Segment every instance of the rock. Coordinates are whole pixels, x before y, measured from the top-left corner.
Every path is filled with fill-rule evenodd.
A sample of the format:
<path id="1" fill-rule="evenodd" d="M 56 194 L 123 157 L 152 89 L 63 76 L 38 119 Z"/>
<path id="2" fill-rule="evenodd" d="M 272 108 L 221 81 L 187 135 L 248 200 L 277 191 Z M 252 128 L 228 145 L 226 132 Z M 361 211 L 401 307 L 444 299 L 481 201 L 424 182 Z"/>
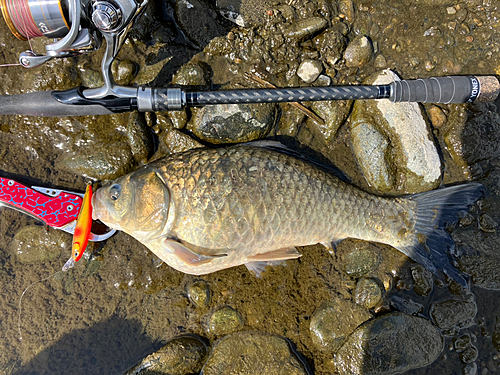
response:
<path id="1" fill-rule="evenodd" d="M 471 344 L 471 338 L 469 334 L 466 334 L 462 336 L 453 341 L 454 349 L 454 350 L 460 353 L 467 349 Z"/>
<path id="2" fill-rule="evenodd" d="M 204 88 L 208 89 L 210 85 L 211 79 L 211 69 L 207 64 L 199 62 L 189 62 L 181 67 L 174 75 L 172 78 L 172 84 L 176 85 L 187 86 L 196 86 L 200 89 Z"/>
<path id="3" fill-rule="evenodd" d="M 70 172 L 75 173 L 97 180 L 114 179 L 134 169 L 140 163 L 145 163 L 153 149 L 152 137 L 142 114 L 135 113 L 129 114 L 126 113 L 108 116 L 91 116 L 80 118 L 62 118 L 58 119 L 56 136 L 65 137 L 61 139 L 55 138 L 56 147 L 61 147 L 67 151 L 56 163 L 57 167 Z"/>
<path id="4" fill-rule="evenodd" d="M 132 154 L 137 161 L 141 163 L 146 164 L 149 158 L 150 154 L 154 147 L 153 144 L 152 134 L 150 129 L 147 125 L 143 114 L 138 112 L 132 112 L 130 115 L 127 123 L 126 134 Z"/>
<path id="5" fill-rule="evenodd" d="M 433 326 L 431 322 L 422 318 L 400 313 L 391 313 L 367 322 L 362 325 L 352 334 L 348 338 L 339 350 L 334 354 L 332 363 L 336 371 L 343 375 L 351 374 L 362 375 L 385 375 L 394 374 L 426 366 L 432 363 L 442 351 L 444 347 L 443 337 L 437 328 Z"/>
<path id="6" fill-rule="evenodd" d="M 436 303 L 431 306 L 429 314 L 437 326 L 442 330 L 453 333 L 463 328 L 467 328 L 473 324 L 477 313 L 477 306 L 475 302 L 455 299 L 450 299 L 445 301 Z"/>
<path id="7" fill-rule="evenodd" d="M 347 100 L 348 101 L 340 100 L 336 101 L 317 101 L 308 103 L 309 107 L 324 120 L 323 124 L 315 122 L 310 127 L 311 131 L 322 139 L 327 143 L 331 142 L 336 135 L 338 131 L 349 115 L 353 101 Z"/>
<path id="8" fill-rule="evenodd" d="M 462 375 L 476 375 L 477 373 L 477 365 L 474 361 L 474 363 L 470 363 L 465 365 L 462 370 Z"/>
<path id="9" fill-rule="evenodd" d="M 411 266 L 411 273 L 414 284 L 413 288 L 416 294 L 423 296 L 427 296 L 432 292 L 433 288 L 433 277 L 431 272 L 424 267 L 418 264 Z"/>
<path id="10" fill-rule="evenodd" d="M 199 337 L 192 335 L 185 335 L 173 339 L 157 351 L 143 359 L 140 363 L 125 373 L 124 375 L 152 374 L 153 373 L 158 374 L 181 375 L 199 373 L 208 354 L 208 349 L 205 343 Z"/>
<path id="11" fill-rule="evenodd" d="M 328 29 L 316 37 L 312 41 L 317 51 L 319 51 L 321 55 L 322 59 L 332 66 L 339 60 L 341 59 L 347 44 L 346 38 L 340 31 L 333 29 Z"/>
<path id="12" fill-rule="evenodd" d="M 192 131 L 197 137 L 205 141 L 216 144 L 246 142 L 265 137 L 271 129 L 274 124 L 276 116 L 276 106 L 273 104 L 224 104 L 215 106 L 208 106 L 194 110 L 193 116 L 191 120 L 187 125 L 188 130 Z"/>
<path id="13" fill-rule="evenodd" d="M 260 332 L 240 332 L 225 337 L 215 343 L 213 347 L 212 352 L 202 370 L 203 375 L 228 375 L 232 374 L 247 375 L 261 374 L 272 375 L 284 374 L 291 375 L 306 375 L 311 373 L 306 364 L 301 361 L 297 356 L 288 339 L 278 336 Z"/>
<path id="14" fill-rule="evenodd" d="M 201 281 L 197 281 L 192 284 L 189 289 L 188 294 L 189 298 L 196 306 L 201 308 L 209 306 L 210 300 L 210 291 L 209 287 L 205 282 Z"/>
<path id="15" fill-rule="evenodd" d="M 498 265 L 500 262 L 500 254 L 497 252 L 500 245 L 500 239 L 494 236 L 486 236 L 470 231 L 466 233 L 459 233 L 454 236 L 459 243 L 462 243 L 461 252 L 457 259 L 460 271 L 464 272 L 470 275 L 474 284 L 483 288 L 494 290 L 500 290 L 500 272 L 498 272 Z"/>
<path id="16" fill-rule="evenodd" d="M 339 13 L 343 15 L 346 20 L 352 23 L 353 22 L 355 18 L 354 5 L 352 0 L 339 0 L 338 5 L 339 9 Z"/>
<path id="17" fill-rule="evenodd" d="M 484 232 L 490 233 L 494 233 L 498 225 L 495 219 L 493 219 L 490 215 L 486 213 L 482 213 L 479 218 L 479 225 L 480 229 Z"/>
<path id="18" fill-rule="evenodd" d="M 347 67 L 360 67 L 364 65 L 370 61 L 373 57 L 373 47 L 371 41 L 367 37 L 363 35 L 359 35 L 352 40 L 348 45 L 344 53 L 344 57 L 345 63 Z"/>
<path id="19" fill-rule="evenodd" d="M 355 295 L 355 302 L 360 305 L 368 309 L 371 309 L 378 305 L 382 299 L 384 290 L 380 280 L 373 278 L 364 278 L 359 280 L 356 286 Z"/>
<path id="20" fill-rule="evenodd" d="M 435 105 L 430 105 L 426 110 L 426 112 L 432 125 L 436 128 L 439 128 L 443 126 L 446 122 L 447 118 L 442 109 L 439 107 Z"/>
<path id="21" fill-rule="evenodd" d="M 430 190 L 438 187 L 441 180 L 441 161 L 428 126 L 417 103 L 392 103 L 388 100 L 368 100 L 366 101 L 356 101 L 351 116 L 351 132 L 353 148 L 356 158 L 366 180 L 370 186 L 379 192 L 394 194 L 410 194 Z M 366 83 L 373 84 L 387 84 L 400 77 L 388 69 L 371 79 Z"/>
<path id="22" fill-rule="evenodd" d="M 130 60 L 126 59 L 122 60 L 115 60 L 112 65 L 112 70 L 113 76 L 117 84 L 127 86 L 133 81 L 138 72 L 138 68 L 136 64 Z"/>
<path id="23" fill-rule="evenodd" d="M 323 30 L 328 26 L 328 22 L 326 19 L 319 17 L 310 17 L 294 22 L 288 29 L 284 30 L 283 34 L 287 37 L 297 41 L 302 41 Z"/>
<path id="24" fill-rule="evenodd" d="M 337 248 L 337 253 L 344 265 L 345 272 L 351 277 L 358 278 L 371 273 L 377 269 L 381 261 L 380 249 L 373 244 L 369 242 L 359 240 L 349 239 L 341 242 Z"/>
<path id="25" fill-rule="evenodd" d="M 243 326 L 243 319 L 240 313 L 229 306 L 224 306 L 212 312 L 209 318 L 208 325 L 208 331 L 213 334 L 219 336 L 225 335 L 236 331 Z"/>
<path id="26" fill-rule="evenodd" d="M 83 86 L 89 88 L 96 88 L 100 87 L 104 85 L 104 80 L 101 72 L 89 68 L 85 68 L 80 71 L 80 75 L 82 83 Z"/>
<path id="27" fill-rule="evenodd" d="M 322 71 L 323 67 L 320 61 L 316 60 L 306 59 L 300 64 L 298 69 L 297 74 L 304 82 L 309 84 L 315 81 L 318 77 Z"/>
<path id="28" fill-rule="evenodd" d="M 15 234 L 11 245 L 17 261 L 23 264 L 32 264 L 50 262 L 60 257 L 62 249 L 68 248 L 68 255 L 71 244 L 71 235 L 62 231 L 38 225 L 29 225 L 22 228 Z"/>
<path id="29" fill-rule="evenodd" d="M 166 64 L 174 57 L 170 56 L 152 65 L 145 65 L 140 68 L 138 72 L 136 77 L 133 79 L 132 83 L 136 85 L 144 85 L 148 84 L 154 80 L 158 75 L 163 68 L 165 64 Z"/>
<path id="30" fill-rule="evenodd" d="M 472 345 L 471 345 L 459 354 L 460 361 L 465 364 L 471 363 L 476 361 L 478 357 L 478 352 L 477 348 Z"/>
<path id="31" fill-rule="evenodd" d="M 311 336 L 313 343 L 319 350 L 324 351 L 333 352 L 343 343 L 347 336 L 351 334 L 358 326 L 372 317 L 371 313 L 365 309 L 355 304 L 348 300 L 338 298 L 333 300 L 324 302 L 320 307 L 316 309 L 311 318 L 310 325 Z"/>
<path id="32" fill-rule="evenodd" d="M 221 35 L 219 30 L 221 26 L 220 22 L 218 22 L 218 18 L 217 12 L 210 7 L 207 3 L 199 0 L 180 0 L 175 2 L 175 17 L 177 24 L 192 43 L 201 48 L 208 44 L 213 38 Z"/>

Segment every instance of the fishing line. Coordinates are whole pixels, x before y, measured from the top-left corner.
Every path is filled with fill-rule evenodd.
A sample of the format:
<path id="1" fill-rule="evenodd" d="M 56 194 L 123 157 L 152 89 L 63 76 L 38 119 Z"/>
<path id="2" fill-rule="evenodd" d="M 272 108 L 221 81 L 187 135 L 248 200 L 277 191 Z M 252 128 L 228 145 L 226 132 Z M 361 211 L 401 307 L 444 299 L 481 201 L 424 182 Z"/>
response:
<path id="1" fill-rule="evenodd" d="M 21 325 L 21 319 L 22 307 L 21 303 L 24 296 L 27 291 L 33 286 L 39 283 L 47 280 L 58 274 L 63 272 L 64 271 L 60 270 L 43 279 L 37 281 L 29 285 L 23 292 L 20 298 L 19 303 L 18 325 L 19 336 L 19 340 L 22 340 Z"/>

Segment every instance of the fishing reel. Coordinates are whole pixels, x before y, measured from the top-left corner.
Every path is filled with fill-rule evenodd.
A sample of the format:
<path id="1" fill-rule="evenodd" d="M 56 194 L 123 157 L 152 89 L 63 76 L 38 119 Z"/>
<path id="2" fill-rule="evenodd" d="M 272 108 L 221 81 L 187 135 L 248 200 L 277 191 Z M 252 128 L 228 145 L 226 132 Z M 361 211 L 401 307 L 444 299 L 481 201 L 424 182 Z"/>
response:
<path id="1" fill-rule="evenodd" d="M 106 41 L 107 45 L 106 57 L 112 61 L 121 47 L 130 28 L 146 7 L 148 0 L 105 0 L 0 0 L 0 6 L 3 17 L 11 32 L 20 40 L 27 40 L 37 37 L 55 38 L 54 43 L 46 45 L 46 54 L 36 54 L 31 51 L 22 52 L 19 57 L 19 61 L 22 66 L 29 68 L 38 66 L 53 58 L 61 58 L 74 56 L 94 51 L 100 48 L 103 37 Z"/>

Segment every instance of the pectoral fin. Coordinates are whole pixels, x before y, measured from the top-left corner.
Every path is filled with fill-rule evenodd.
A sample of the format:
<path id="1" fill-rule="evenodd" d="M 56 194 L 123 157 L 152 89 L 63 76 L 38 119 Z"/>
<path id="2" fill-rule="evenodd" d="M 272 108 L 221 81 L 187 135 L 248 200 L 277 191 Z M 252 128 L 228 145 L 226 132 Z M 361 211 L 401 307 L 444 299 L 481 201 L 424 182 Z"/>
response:
<path id="1" fill-rule="evenodd" d="M 215 258 L 227 256 L 227 254 L 207 255 L 199 254 L 194 250 L 190 249 L 185 245 L 177 241 L 170 239 L 165 239 L 164 242 L 165 251 L 166 250 L 172 253 L 182 261 L 188 265 L 196 266 L 210 261 Z"/>
<path id="2" fill-rule="evenodd" d="M 250 262 L 259 262 L 276 261 L 292 259 L 295 259 L 302 256 L 297 250 L 296 248 L 283 248 L 285 249 L 280 249 L 254 255 L 246 258 Z"/>

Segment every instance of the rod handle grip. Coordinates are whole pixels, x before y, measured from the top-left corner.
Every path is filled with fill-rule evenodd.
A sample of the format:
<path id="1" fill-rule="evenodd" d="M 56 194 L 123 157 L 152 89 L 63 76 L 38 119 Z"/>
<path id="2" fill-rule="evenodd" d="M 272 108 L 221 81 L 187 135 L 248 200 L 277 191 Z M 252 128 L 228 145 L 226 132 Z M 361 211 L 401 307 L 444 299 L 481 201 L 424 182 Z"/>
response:
<path id="1" fill-rule="evenodd" d="M 500 91 L 500 81 L 494 76 L 449 76 L 445 77 L 434 77 L 427 79 L 405 80 L 395 81 L 390 84 L 391 88 L 390 101 L 395 102 L 449 103 L 470 103 L 475 101 L 486 102 L 493 101 L 497 98 Z"/>

